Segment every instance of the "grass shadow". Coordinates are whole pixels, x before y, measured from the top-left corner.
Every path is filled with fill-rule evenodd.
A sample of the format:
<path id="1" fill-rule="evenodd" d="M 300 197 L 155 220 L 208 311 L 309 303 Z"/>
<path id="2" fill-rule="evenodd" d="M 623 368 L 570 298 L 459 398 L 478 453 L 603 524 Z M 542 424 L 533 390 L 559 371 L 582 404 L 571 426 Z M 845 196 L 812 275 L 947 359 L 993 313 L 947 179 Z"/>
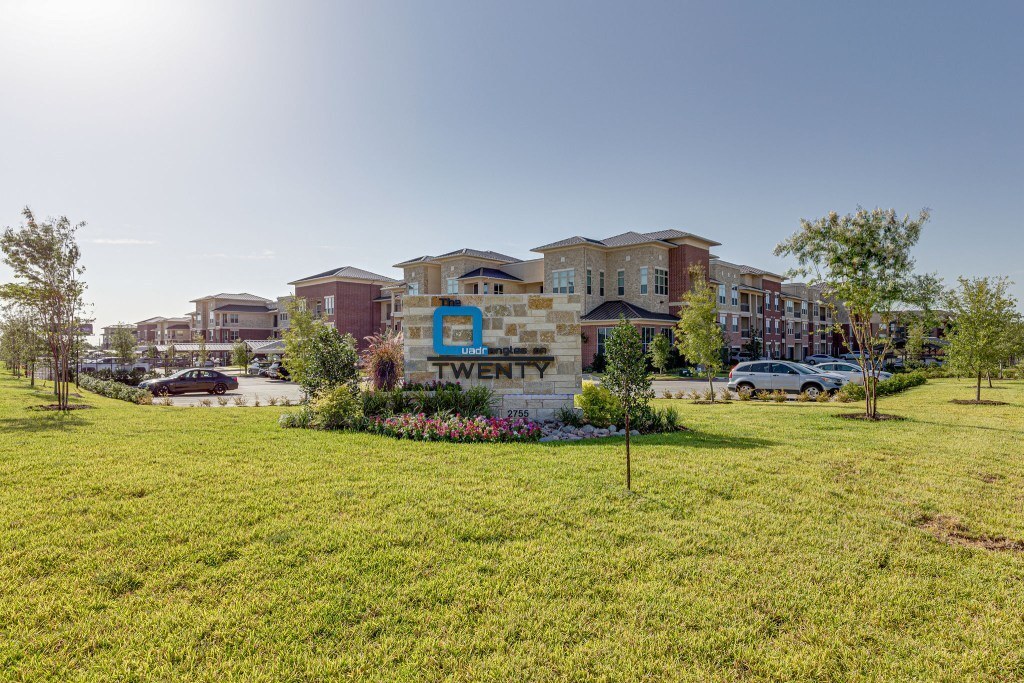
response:
<path id="1" fill-rule="evenodd" d="M 631 437 L 631 445 L 636 446 L 675 446 L 697 448 L 756 449 L 772 447 L 778 443 L 772 440 L 754 437 L 726 436 L 700 431 L 689 430 L 677 432 L 645 435 Z M 624 437 L 602 437 L 572 441 L 560 441 L 546 442 L 540 445 L 600 447 L 624 447 Z"/>
<path id="2" fill-rule="evenodd" d="M 55 431 L 64 431 L 90 425 L 91 421 L 76 414 L 57 414 L 36 413 L 33 417 L 0 418 L 0 431 L 42 432 Z"/>

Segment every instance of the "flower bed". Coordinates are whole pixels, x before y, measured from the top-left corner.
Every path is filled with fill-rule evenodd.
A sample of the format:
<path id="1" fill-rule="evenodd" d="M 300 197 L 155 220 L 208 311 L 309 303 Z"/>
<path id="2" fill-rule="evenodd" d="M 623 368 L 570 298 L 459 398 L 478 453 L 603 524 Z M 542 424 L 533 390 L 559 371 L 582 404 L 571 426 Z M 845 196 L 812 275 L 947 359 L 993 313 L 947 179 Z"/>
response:
<path id="1" fill-rule="evenodd" d="M 521 442 L 538 440 L 542 434 L 541 426 L 524 419 L 519 419 L 451 416 L 445 417 L 429 417 L 421 413 L 400 415 L 384 418 L 374 418 L 369 425 L 369 431 L 397 438 L 427 441 L 445 441 L 462 443 L 483 442 Z"/>

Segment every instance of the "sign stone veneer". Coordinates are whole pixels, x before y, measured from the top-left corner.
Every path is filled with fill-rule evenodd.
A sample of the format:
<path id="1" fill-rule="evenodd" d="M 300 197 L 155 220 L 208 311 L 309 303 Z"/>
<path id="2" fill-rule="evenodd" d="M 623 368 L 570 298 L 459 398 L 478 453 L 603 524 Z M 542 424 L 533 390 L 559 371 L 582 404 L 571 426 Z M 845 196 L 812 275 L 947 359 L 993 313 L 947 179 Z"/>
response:
<path id="1" fill-rule="evenodd" d="M 434 348 L 434 313 L 444 296 L 406 296 L 403 300 L 402 328 L 404 339 L 406 379 L 411 382 L 428 382 L 433 380 L 458 381 L 465 387 L 483 384 L 492 389 L 500 400 L 498 416 L 503 417 L 528 417 L 533 420 L 550 419 L 559 408 L 572 405 L 574 395 L 580 392 L 582 381 L 580 309 L 581 294 L 529 294 L 479 295 L 462 294 L 450 296 L 463 306 L 478 307 L 483 313 L 483 345 L 488 347 L 488 355 L 439 358 Z M 470 316 L 450 316 L 444 318 L 444 342 L 453 345 L 468 345 L 473 341 Z M 492 377 L 492 362 L 512 364 L 511 376 Z M 530 357 L 553 357 L 542 370 L 543 361 L 533 362 Z M 463 374 L 456 379 L 455 367 L 442 363 L 457 363 Z M 516 360 L 501 361 L 507 356 Z"/>

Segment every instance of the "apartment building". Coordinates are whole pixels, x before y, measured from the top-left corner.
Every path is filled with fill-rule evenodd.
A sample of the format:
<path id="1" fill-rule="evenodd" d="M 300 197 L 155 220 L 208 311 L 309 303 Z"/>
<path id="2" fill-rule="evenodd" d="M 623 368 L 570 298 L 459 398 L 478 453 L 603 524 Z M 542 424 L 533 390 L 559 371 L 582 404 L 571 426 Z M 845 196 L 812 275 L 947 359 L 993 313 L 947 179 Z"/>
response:
<path id="1" fill-rule="evenodd" d="M 191 341 L 191 316 L 172 317 L 172 318 L 157 316 L 135 323 L 136 337 L 140 345 L 160 345 Z"/>
<path id="2" fill-rule="evenodd" d="M 761 355 L 777 358 L 784 357 L 784 333 L 781 291 L 783 276 L 746 265 L 731 263 L 714 256 L 710 260 L 710 282 L 715 289 L 719 320 L 731 353 L 737 353 L 747 349 L 754 349 Z"/>
<path id="3" fill-rule="evenodd" d="M 341 332 L 350 334 L 355 338 L 360 349 L 366 346 L 365 338 L 381 332 L 389 326 L 394 305 L 392 292 L 383 293 L 382 288 L 396 285 L 395 279 L 351 266 L 343 266 L 290 282 L 295 289 L 294 297 L 305 302 L 304 306 L 318 317 L 324 317 Z M 286 327 L 288 323 L 286 306 L 278 310 L 285 319 L 277 321 Z"/>
<path id="4" fill-rule="evenodd" d="M 204 336 L 207 342 L 222 342 L 229 343 L 238 340 L 265 340 L 275 338 L 277 334 L 278 320 L 277 301 L 247 293 L 220 293 L 191 300 L 196 305 L 193 317 L 195 324 L 194 331 Z"/>
<path id="5" fill-rule="evenodd" d="M 129 331 L 133 338 L 137 339 L 137 326 L 130 324 L 118 324 L 114 325 L 101 327 L 101 334 L 100 347 L 105 350 L 109 350 L 112 348 L 114 336 L 118 330 L 125 329 Z"/>

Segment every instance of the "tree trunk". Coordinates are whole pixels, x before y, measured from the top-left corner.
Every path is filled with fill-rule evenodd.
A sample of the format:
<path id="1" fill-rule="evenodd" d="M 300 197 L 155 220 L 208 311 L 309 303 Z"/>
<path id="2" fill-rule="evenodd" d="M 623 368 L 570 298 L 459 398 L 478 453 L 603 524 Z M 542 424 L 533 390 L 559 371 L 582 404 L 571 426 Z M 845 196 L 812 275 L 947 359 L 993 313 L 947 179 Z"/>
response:
<path id="1" fill-rule="evenodd" d="M 627 490 L 631 490 L 631 468 L 630 445 L 630 423 L 629 414 L 627 410 L 625 417 L 626 442 L 626 478 Z"/>
<path id="2" fill-rule="evenodd" d="M 713 374 L 709 373 L 708 377 L 709 382 L 710 398 L 712 404 L 715 400 L 715 395 L 713 381 Z"/>
<path id="3" fill-rule="evenodd" d="M 987 374 L 988 384 L 988 388 L 993 388 L 992 376 L 991 372 L 989 372 L 985 374 Z"/>
<path id="4" fill-rule="evenodd" d="M 977 375 L 976 394 L 976 401 L 980 402 L 981 398 L 981 392 L 982 374 L 980 370 Z"/>

